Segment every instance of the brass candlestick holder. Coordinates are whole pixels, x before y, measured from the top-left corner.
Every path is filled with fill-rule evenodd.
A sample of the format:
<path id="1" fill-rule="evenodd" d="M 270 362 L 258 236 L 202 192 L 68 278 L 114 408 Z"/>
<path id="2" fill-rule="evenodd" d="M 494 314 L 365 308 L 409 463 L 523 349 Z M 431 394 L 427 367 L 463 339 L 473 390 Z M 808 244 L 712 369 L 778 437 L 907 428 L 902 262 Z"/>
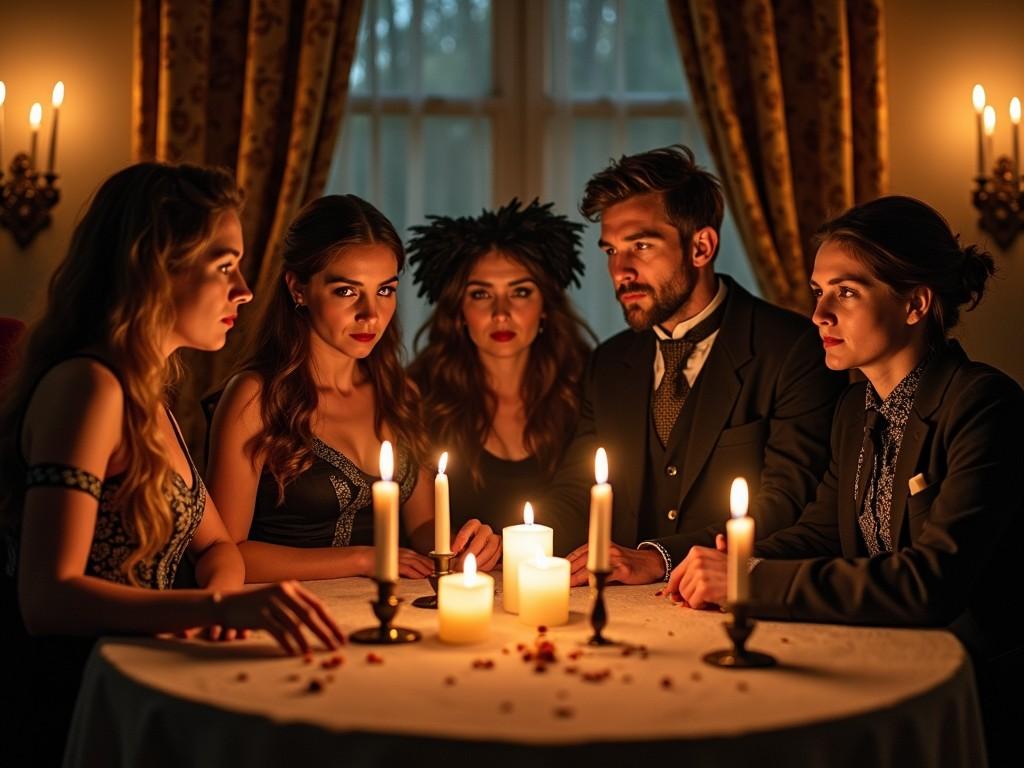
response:
<path id="1" fill-rule="evenodd" d="M 598 646 L 614 645 L 616 642 L 603 636 L 602 631 L 607 624 L 608 618 L 604 598 L 604 589 L 611 572 L 607 571 L 590 571 L 590 583 L 594 600 L 591 612 L 590 621 L 594 633 L 587 641 L 587 645 Z"/>
<path id="2" fill-rule="evenodd" d="M 439 578 L 443 576 L 451 573 L 450 567 L 454 554 L 450 552 L 442 553 L 431 551 L 428 555 L 433 559 L 434 565 L 434 569 L 432 573 L 428 578 L 428 582 L 434 591 L 434 595 L 425 595 L 417 598 L 411 603 L 415 607 L 426 609 L 437 609 L 438 605 L 438 597 L 437 595 Z"/>
<path id="3" fill-rule="evenodd" d="M 733 603 L 728 605 L 733 617 L 731 622 L 723 622 L 727 634 L 733 643 L 733 648 L 708 653 L 702 658 L 707 664 L 724 668 L 763 668 L 776 666 L 776 660 L 770 655 L 746 649 L 746 644 L 757 623 L 747 615 L 747 603 Z"/>
<path id="4" fill-rule="evenodd" d="M 380 623 L 378 627 L 371 627 L 358 630 L 350 635 L 351 641 L 363 644 L 400 644 L 418 642 L 421 638 L 421 634 L 417 631 L 410 629 L 391 626 L 402 599 L 395 596 L 396 582 L 374 579 L 378 588 L 378 599 L 370 601 L 374 614 Z"/>

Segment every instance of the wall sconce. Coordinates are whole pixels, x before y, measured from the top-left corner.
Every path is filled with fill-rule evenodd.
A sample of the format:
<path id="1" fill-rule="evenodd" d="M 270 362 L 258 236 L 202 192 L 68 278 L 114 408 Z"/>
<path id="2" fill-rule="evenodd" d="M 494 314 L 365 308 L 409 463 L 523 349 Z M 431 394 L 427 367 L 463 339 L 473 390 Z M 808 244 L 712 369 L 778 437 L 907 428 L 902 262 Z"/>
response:
<path id="1" fill-rule="evenodd" d="M 60 191 L 54 186 L 58 176 L 54 171 L 59 111 L 64 98 L 64 84 L 58 80 L 53 89 L 52 96 L 53 116 L 47 168 L 46 172 L 41 174 L 37 170 L 38 133 L 42 118 L 42 106 L 37 102 L 32 105 L 29 115 L 29 121 L 31 129 L 30 154 L 20 152 L 15 154 L 10 164 L 10 179 L 4 180 L 4 146 L 6 85 L 0 80 L 0 225 L 9 229 L 20 247 L 26 248 L 39 231 L 48 226 L 51 220 L 50 209 L 59 201 Z"/>
<path id="2" fill-rule="evenodd" d="M 1011 100 L 1009 110 L 1012 132 L 1012 158 L 1003 155 L 996 158 L 993 149 L 993 138 L 996 121 L 995 107 L 987 104 L 984 88 L 980 84 L 973 87 L 972 101 L 977 116 L 978 164 L 977 187 L 973 193 L 973 204 L 981 213 L 979 227 L 993 236 L 1002 250 L 1008 249 L 1024 225 L 1024 214 L 1022 208 L 1024 201 L 1021 191 L 1021 178 L 1019 160 L 1019 126 L 1021 118 L 1021 101 L 1016 96 Z M 986 176 L 986 167 L 992 167 L 992 176 Z"/>

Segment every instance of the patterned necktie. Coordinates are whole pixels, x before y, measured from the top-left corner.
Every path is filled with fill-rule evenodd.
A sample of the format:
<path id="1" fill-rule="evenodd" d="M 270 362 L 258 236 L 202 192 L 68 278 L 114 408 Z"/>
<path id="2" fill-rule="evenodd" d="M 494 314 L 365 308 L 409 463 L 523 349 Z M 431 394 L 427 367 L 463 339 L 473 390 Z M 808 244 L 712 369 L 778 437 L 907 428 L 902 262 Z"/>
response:
<path id="1" fill-rule="evenodd" d="M 689 358 L 696 346 L 720 327 L 725 308 L 724 301 L 714 312 L 691 329 L 681 339 L 659 340 L 658 344 L 661 351 L 664 364 L 664 374 L 652 398 L 652 414 L 656 432 L 662 447 L 666 447 L 670 434 L 690 392 L 691 388 L 683 372 Z"/>
<path id="2" fill-rule="evenodd" d="M 881 551 L 879 545 L 879 522 L 875 511 L 873 487 L 877 479 L 881 451 L 880 434 L 885 419 L 877 409 L 869 408 L 866 412 L 863 440 L 859 456 L 854 488 L 855 502 L 861 498 L 860 489 L 863 483 L 864 489 L 863 504 L 858 513 L 858 523 L 870 555 L 876 555 Z"/>

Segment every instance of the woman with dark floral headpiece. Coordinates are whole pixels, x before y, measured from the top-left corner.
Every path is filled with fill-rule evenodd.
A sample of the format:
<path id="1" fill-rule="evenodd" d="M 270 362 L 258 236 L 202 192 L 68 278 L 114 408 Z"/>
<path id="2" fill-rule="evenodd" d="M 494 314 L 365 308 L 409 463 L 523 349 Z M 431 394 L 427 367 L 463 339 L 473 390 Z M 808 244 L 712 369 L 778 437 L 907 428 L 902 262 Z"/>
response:
<path id="1" fill-rule="evenodd" d="M 421 390 L 427 431 L 438 452 L 448 450 L 453 527 L 475 517 L 496 530 L 522 521 L 524 501 L 535 503 L 538 521 L 546 521 L 542 494 L 574 432 L 580 406 L 580 383 L 593 335 L 575 311 L 565 291 L 572 282 L 577 284 L 584 268 L 578 254 L 582 226 L 552 212 L 552 205 L 535 201 L 525 207 L 517 199 L 502 208 L 473 217 L 430 217 L 430 223 L 416 227 L 408 247 L 416 281 L 435 310 L 417 335 L 417 346 L 425 334 L 427 342 L 409 369 Z"/>

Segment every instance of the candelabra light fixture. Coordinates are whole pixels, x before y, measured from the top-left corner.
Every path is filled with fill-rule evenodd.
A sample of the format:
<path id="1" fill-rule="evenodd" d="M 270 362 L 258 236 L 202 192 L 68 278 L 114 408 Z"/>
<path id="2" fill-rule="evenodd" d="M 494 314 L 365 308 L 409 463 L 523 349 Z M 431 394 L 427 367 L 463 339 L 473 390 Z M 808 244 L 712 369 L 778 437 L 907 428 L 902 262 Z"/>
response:
<path id="1" fill-rule="evenodd" d="M 46 172 L 39 172 L 37 161 L 40 127 L 42 120 L 42 105 L 38 102 L 34 103 L 29 111 L 30 137 L 30 152 L 15 152 L 8 167 L 9 176 L 5 176 L 5 113 L 6 85 L 0 80 L 0 226 L 8 228 L 20 247 L 27 247 L 39 231 L 48 226 L 51 220 L 50 211 L 60 199 L 60 193 L 55 184 L 58 177 L 55 166 L 59 111 L 64 99 L 64 84 L 58 80 L 52 91 L 52 125 Z"/>
<path id="2" fill-rule="evenodd" d="M 972 100 L 976 114 L 977 132 L 977 168 L 976 187 L 973 192 L 973 203 L 980 213 L 979 227 L 993 236 L 1000 248 L 1007 250 L 1024 226 L 1024 195 L 1022 195 L 1019 150 L 1019 130 L 1021 118 L 1021 103 L 1019 98 L 1013 97 L 1008 105 L 1012 134 L 1012 158 L 1004 155 L 995 156 L 993 145 L 996 121 L 996 109 L 986 102 L 985 89 L 979 84 L 974 86 Z"/>

